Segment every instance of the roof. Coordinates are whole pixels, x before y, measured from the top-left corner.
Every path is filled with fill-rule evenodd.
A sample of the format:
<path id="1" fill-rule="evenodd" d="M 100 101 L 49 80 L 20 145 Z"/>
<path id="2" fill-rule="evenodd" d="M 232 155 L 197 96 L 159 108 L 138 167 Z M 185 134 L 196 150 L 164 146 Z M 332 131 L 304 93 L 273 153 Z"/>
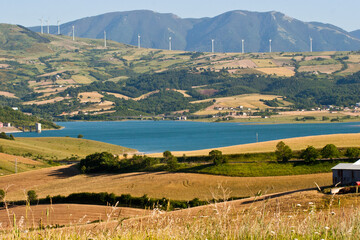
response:
<path id="1" fill-rule="evenodd" d="M 332 168 L 332 170 L 360 170 L 360 158 L 357 162 L 353 163 L 341 163 Z"/>

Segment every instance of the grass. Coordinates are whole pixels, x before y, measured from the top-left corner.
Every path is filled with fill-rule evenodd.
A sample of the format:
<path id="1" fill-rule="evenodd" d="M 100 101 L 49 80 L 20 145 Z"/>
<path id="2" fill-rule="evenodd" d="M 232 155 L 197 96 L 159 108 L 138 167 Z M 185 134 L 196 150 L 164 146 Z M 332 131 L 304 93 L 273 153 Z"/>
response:
<path id="1" fill-rule="evenodd" d="M 125 152 L 135 152 L 135 150 L 119 146 L 95 141 L 91 140 L 81 139 L 66 137 L 53 137 L 47 138 L 16 138 L 15 141 L 0 139 L 0 145 L 3 146 L 5 152 L 10 154 L 17 155 L 26 155 L 34 157 L 38 156 L 42 158 L 48 159 L 57 160 L 68 158 L 75 156 L 84 157 L 92 153 L 106 151 L 115 154 L 121 155 Z"/>
<path id="2" fill-rule="evenodd" d="M 278 176 L 295 175 L 309 174 L 320 173 L 326 173 L 331 172 L 331 168 L 335 166 L 338 163 L 328 162 L 324 162 L 313 164 L 305 164 L 301 162 L 297 163 L 290 162 L 292 163 L 258 162 L 252 163 L 229 163 L 216 166 L 212 164 L 204 165 L 199 165 L 195 167 L 191 167 L 179 170 L 179 171 L 198 173 L 221 175 L 227 176 L 248 177 Z"/>
<path id="3" fill-rule="evenodd" d="M 272 75 L 274 74 L 278 76 L 283 76 L 290 77 L 295 75 L 295 72 L 291 69 L 283 67 L 275 67 L 271 68 L 260 68 L 256 69 L 268 75 Z"/>

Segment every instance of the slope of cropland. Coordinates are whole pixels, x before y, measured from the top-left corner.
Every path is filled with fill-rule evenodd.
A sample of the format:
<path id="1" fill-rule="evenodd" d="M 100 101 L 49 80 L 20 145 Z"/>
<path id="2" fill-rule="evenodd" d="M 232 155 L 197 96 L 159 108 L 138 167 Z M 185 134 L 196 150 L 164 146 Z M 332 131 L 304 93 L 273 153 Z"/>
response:
<path id="1" fill-rule="evenodd" d="M 20 155 L 25 154 L 30 155 L 34 157 L 38 156 L 42 158 L 56 160 L 74 157 L 74 156 L 83 157 L 96 152 L 102 152 L 104 151 L 119 155 L 130 152 L 136 152 L 136 150 L 123 147 L 116 145 L 89 140 L 76 138 L 64 137 L 45 137 L 43 138 L 16 138 L 15 141 L 0 139 L 0 144 L 3 148 L 6 153 L 12 154 L 16 154 Z"/>
<path id="2" fill-rule="evenodd" d="M 314 182 L 316 182 L 321 186 L 330 185 L 332 181 L 331 174 L 327 173 L 323 174 L 317 174 L 290 176 L 272 177 L 256 177 L 252 178 L 242 177 L 233 177 L 217 176 L 202 174 L 157 172 L 151 173 L 144 173 L 140 172 L 121 174 L 89 175 L 81 175 L 76 167 L 72 166 L 57 167 L 44 169 L 8 176 L 0 177 L 0 188 L 7 188 L 7 200 L 24 199 L 24 190 L 34 189 L 40 198 L 50 195 L 67 195 L 78 192 L 104 192 L 115 193 L 116 195 L 127 194 L 140 197 L 146 194 L 150 197 L 159 198 L 165 197 L 176 200 L 190 200 L 196 197 L 205 200 L 213 198 L 212 193 L 221 185 L 230 190 L 233 196 L 250 196 L 259 191 L 270 193 L 314 187 Z M 12 185 L 8 187 L 10 181 Z"/>

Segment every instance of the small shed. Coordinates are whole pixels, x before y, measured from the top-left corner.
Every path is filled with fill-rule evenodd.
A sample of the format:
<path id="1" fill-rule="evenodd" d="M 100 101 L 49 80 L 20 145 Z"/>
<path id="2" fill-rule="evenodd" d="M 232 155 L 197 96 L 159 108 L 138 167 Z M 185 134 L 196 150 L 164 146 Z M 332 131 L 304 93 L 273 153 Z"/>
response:
<path id="1" fill-rule="evenodd" d="M 341 163 L 332 168 L 333 176 L 333 184 L 335 185 L 339 183 L 340 183 L 341 186 L 355 184 L 360 181 L 360 158 L 357 162 L 353 163 Z"/>

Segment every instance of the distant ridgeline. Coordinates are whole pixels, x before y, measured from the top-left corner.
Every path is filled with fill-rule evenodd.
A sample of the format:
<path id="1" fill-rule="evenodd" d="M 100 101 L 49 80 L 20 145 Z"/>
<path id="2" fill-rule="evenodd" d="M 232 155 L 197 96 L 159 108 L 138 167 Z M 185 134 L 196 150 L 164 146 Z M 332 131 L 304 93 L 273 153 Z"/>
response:
<path id="1" fill-rule="evenodd" d="M 18 127 L 27 126 L 25 127 L 31 126 L 35 126 L 36 123 L 41 123 L 43 128 L 48 129 L 58 129 L 61 127 L 50 121 L 42 119 L 37 118 L 39 117 L 25 115 L 25 114 L 20 111 L 16 110 L 11 109 L 13 108 L 7 107 L 0 107 L 0 122 L 7 123 L 11 123 L 12 126 L 20 126 Z"/>

